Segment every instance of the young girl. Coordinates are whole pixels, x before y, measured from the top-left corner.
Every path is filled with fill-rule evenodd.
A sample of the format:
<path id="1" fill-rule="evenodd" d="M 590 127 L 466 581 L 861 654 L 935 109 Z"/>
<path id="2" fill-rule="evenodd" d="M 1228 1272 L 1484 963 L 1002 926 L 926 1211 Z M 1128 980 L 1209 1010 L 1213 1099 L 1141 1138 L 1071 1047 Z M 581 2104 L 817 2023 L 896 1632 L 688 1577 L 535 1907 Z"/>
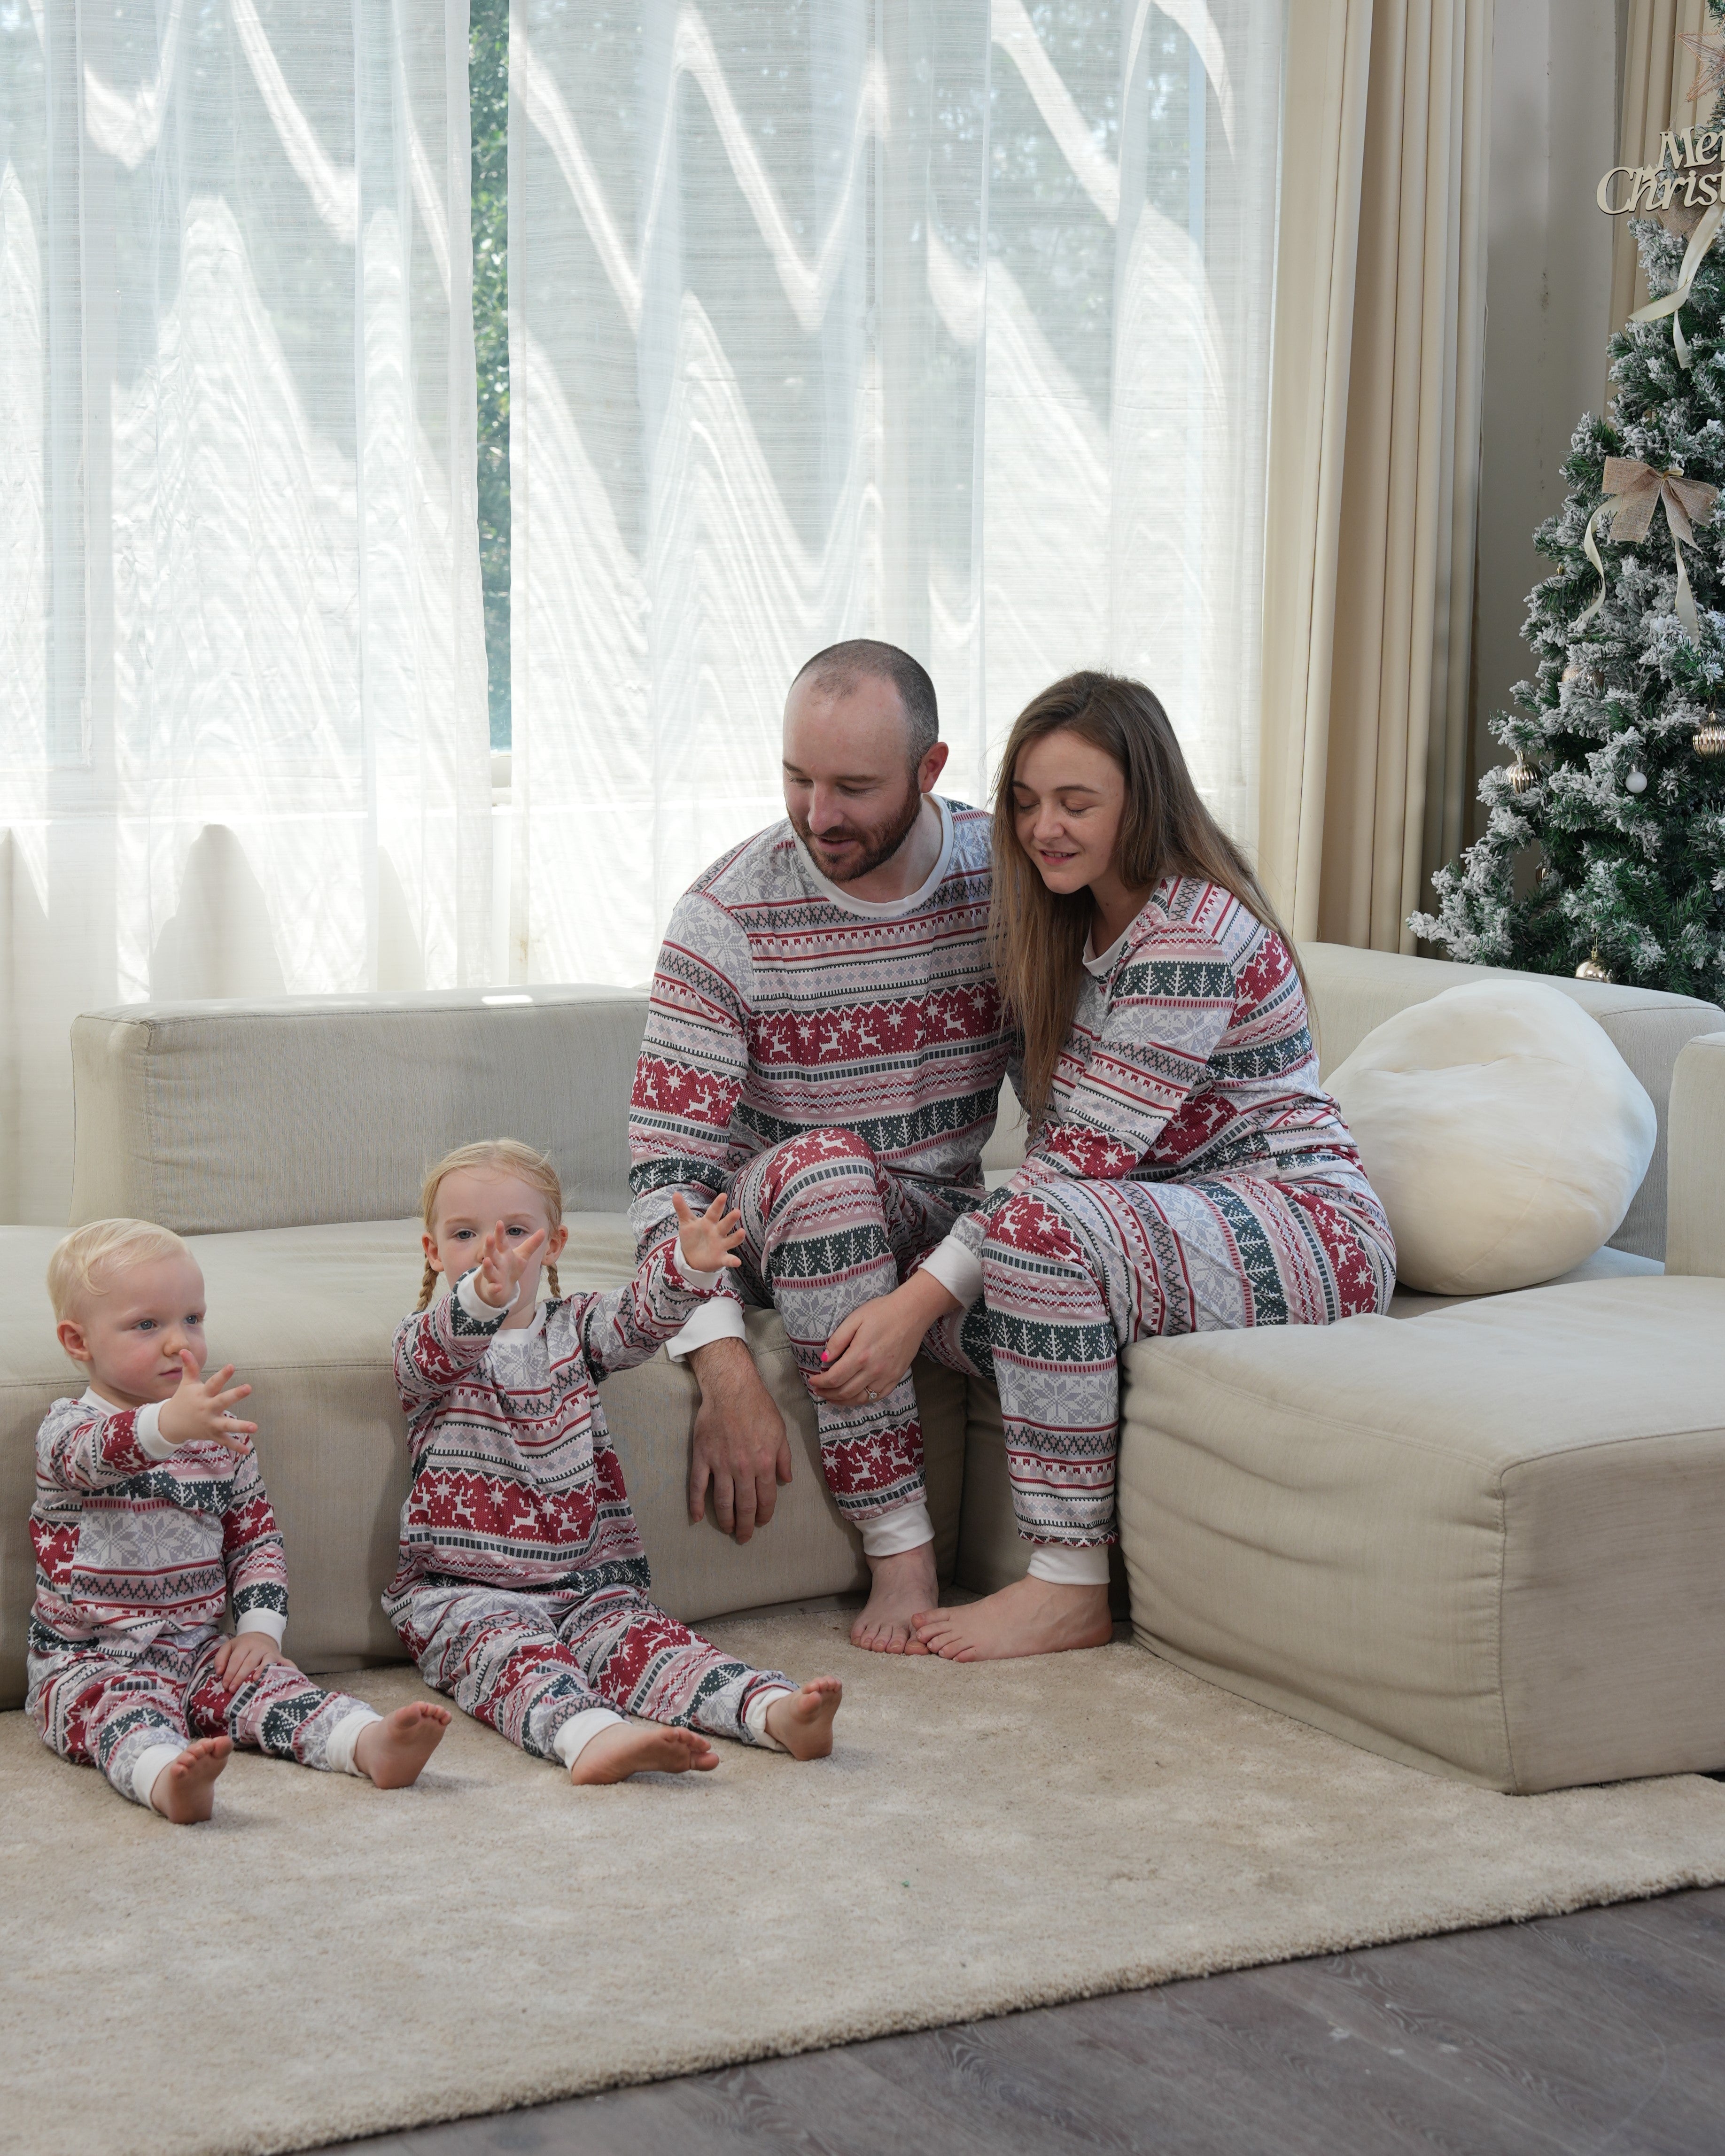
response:
<path id="1" fill-rule="evenodd" d="M 922 1344 L 944 1361 L 992 1370 L 1000 1392 L 1019 1532 L 1034 1545 L 1026 1578 L 963 1608 L 922 1612 L 914 1625 L 926 1648 L 955 1660 L 998 1658 L 1099 1645 L 1110 1638 L 1107 1545 L 1114 1542 L 1119 1353 L 1139 1337 L 1274 1324 L 1322 1323 L 1388 1308 L 1396 1268 L 1391 1230 L 1335 1102 L 1321 1089 L 1301 978 L 1291 944 L 1246 860 L 1204 807 L 1160 701 L 1137 681 L 1086 672 L 1053 684 L 1022 711 L 1004 755 L 994 807 L 991 938 L 998 979 L 1020 1031 L 1029 1146 L 1009 1183 L 957 1223 L 939 1278 L 932 1263 L 837 1328 L 816 1390 L 836 1402 L 892 1381 Z"/>
<path id="2" fill-rule="evenodd" d="M 469 1144 L 448 1154 L 428 1175 L 421 1200 L 426 1265 L 419 1306 L 397 1334 L 394 1368 L 408 1424 L 413 1481 L 402 1515 L 400 1560 L 383 1604 L 427 1681 L 531 1754 L 560 1760 L 577 1784 L 616 1782 L 641 1770 L 677 1772 L 717 1765 L 708 1734 L 782 1749 L 803 1760 L 829 1753 L 841 1686 L 829 1676 L 803 1685 L 732 1660 L 647 1600 L 649 1568 L 595 1389 L 600 1378 L 644 1362 L 680 1330 L 736 1259 L 742 1225 L 721 1197 L 698 1219 L 678 1199 L 679 1237 L 658 1247 L 629 1286 L 609 1293 L 561 1294 L 555 1264 L 567 1242 L 558 1177 L 547 1158 L 512 1140 Z M 542 1265 L 552 1300 L 536 1300 Z"/>

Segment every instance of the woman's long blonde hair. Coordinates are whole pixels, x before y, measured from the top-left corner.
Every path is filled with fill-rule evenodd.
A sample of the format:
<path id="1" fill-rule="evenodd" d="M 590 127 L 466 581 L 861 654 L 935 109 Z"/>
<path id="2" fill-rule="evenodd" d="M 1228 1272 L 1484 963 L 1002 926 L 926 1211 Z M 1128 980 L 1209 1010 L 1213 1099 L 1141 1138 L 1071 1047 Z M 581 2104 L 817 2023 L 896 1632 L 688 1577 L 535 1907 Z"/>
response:
<path id="1" fill-rule="evenodd" d="M 1107 752 L 1123 773 L 1127 796 L 1116 850 L 1117 870 L 1129 891 L 1145 893 L 1169 875 L 1202 877 L 1226 890 L 1286 943 L 1297 969 L 1298 955 L 1248 862 L 1200 799 L 1161 701 L 1141 682 L 1100 672 L 1082 671 L 1051 684 L 1019 713 L 1003 755 L 993 802 L 991 954 L 997 978 L 1023 1038 L 1024 1106 L 1033 1129 L 1045 1111 L 1059 1056 L 1070 1029 L 1081 983 L 1084 948 L 1095 915 L 1088 888 L 1068 895 L 1050 891 L 1017 837 L 1013 789 L 1019 762 L 1031 744 L 1056 732 L 1068 732 Z"/>
<path id="2" fill-rule="evenodd" d="M 553 1231 L 562 1224 L 562 1195 L 559 1176 L 548 1158 L 522 1143 L 508 1138 L 473 1142 L 451 1150 L 427 1171 L 422 1188 L 420 1211 L 426 1233 L 432 1233 L 434 1204 L 440 1183 L 449 1173 L 470 1168 L 493 1168 L 519 1177 L 542 1194 L 547 1204 L 549 1228 Z M 416 1312 L 427 1309 L 434 1298 L 439 1275 L 427 1258 Z M 553 1299 L 560 1297 L 561 1291 L 555 1260 L 547 1260 L 543 1269 Z"/>

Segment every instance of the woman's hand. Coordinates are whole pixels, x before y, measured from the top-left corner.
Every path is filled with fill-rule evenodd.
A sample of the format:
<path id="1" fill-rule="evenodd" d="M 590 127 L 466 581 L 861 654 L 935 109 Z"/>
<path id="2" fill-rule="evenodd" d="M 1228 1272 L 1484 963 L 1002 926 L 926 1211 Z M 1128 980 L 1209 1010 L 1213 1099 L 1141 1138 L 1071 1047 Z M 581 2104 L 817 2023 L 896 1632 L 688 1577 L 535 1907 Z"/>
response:
<path id="1" fill-rule="evenodd" d="M 741 1259 L 733 1254 L 746 1235 L 740 1213 L 731 1209 L 723 1193 L 697 1218 L 680 1194 L 673 1194 L 673 1203 L 680 1224 L 678 1240 L 680 1260 L 685 1270 L 706 1273 L 741 1267 Z"/>
<path id="2" fill-rule="evenodd" d="M 836 1328 L 823 1356 L 824 1370 L 806 1378 L 811 1390 L 830 1404 L 846 1407 L 874 1399 L 891 1389 L 906 1374 L 928 1328 L 942 1317 L 960 1307 L 958 1301 L 939 1281 L 924 1270 L 891 1293 L 863 1304 Z"/>
<path id="3" fill-rule="evenodd" d="M 477 1293 L 480 1301 L 493 1309 L 507 1310 L 514 1306 L 522 1274 L 547 1240 L 547 1230 L 539 1229 L 511 1245 L 504 1224 L 501 1220 L 485 1235 L 478 1265 Z"/>

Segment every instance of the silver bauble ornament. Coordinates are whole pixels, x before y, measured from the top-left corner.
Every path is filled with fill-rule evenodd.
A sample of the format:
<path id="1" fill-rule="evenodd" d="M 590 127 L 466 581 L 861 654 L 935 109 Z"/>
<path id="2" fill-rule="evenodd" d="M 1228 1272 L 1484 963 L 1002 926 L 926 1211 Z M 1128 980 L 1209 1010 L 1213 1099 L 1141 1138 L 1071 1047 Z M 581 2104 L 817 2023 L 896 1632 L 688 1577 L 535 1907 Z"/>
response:
<path id="1" fill-rule="evenodd" d="M 1625 778 L 1625 789 L 1632 795 L 1640 795 L 1646 790 L 1648 783 L 1645 774 L 1638 769 L 1632 769 Z"/>

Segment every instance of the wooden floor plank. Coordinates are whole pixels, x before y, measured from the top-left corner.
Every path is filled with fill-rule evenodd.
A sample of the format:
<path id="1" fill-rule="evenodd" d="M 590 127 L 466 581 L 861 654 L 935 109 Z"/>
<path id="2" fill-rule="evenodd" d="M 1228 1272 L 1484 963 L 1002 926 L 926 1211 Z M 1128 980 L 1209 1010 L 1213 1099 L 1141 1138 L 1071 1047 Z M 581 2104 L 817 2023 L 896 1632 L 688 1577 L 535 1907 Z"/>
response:
<path id="1" fill-rule="evenodd" d="M 1725 2148 L 1725 1888 L 1214 1977 L 820 2052 L 347 2144 L 369 2156 L 1718 2156 Z"/>

